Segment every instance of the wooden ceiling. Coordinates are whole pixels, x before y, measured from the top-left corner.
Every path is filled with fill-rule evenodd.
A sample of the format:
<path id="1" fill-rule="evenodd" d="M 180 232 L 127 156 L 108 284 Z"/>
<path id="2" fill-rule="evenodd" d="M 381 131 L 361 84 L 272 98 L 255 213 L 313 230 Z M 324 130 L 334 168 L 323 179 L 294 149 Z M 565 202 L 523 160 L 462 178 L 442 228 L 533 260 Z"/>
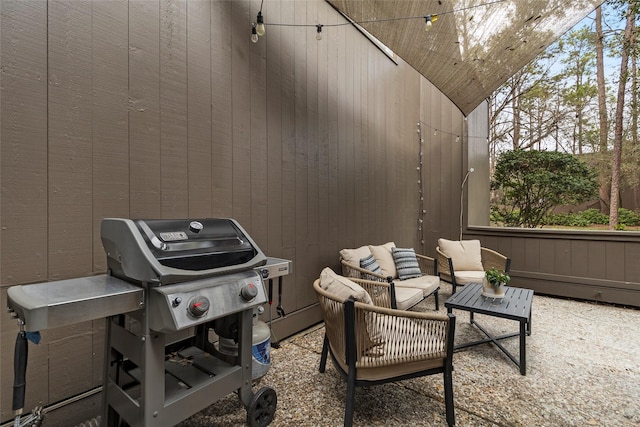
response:
<path id="1" fill-rule="evenodd" d="M 391 49 L 443 92 L 467 116 L 498 87 L 597 7 L 604 0 L 400 0 L 326 0 Z M 425 16 L 437 16 L 429 31 L 425 31 Z"/>

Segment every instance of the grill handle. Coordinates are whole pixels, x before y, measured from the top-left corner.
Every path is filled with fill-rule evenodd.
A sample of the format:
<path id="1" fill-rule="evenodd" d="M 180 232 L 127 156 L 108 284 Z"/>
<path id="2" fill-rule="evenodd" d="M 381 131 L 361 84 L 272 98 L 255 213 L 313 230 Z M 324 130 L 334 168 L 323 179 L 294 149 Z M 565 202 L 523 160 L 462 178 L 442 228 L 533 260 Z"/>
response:
<path id="1" fill-rule="evenodd" d="M 16 340 L 14 352 L 14 373 L 13 396 L 13 401 L 12 408 L 17 416 L 21 414 L 24 407 L 26 387 L 26 371 L 28 355 L 28 344 L 25 330 L 21 330 L 18 334 Z"/>

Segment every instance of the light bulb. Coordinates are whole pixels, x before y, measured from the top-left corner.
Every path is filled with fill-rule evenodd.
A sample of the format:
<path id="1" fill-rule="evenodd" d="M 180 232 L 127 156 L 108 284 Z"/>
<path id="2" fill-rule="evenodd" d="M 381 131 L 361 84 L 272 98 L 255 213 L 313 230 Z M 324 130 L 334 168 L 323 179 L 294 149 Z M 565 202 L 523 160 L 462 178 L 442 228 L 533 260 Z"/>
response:
<path id="1" fill-rule="evenodd" d="M 431 29 L 433 24 L 432 23 L 432 19 L 431 15 L 429 15 L 425 17 L 425 21 L 424 30 L 425 32 L 429 32 Z"/>
<path id="2" fill-rule="evenodd" d="M 263 36 L 265 33 L 265 29 L 264 20 L 261 11 L 259 11 L 257 16 L 257 20 L 256 31 L 258 36 Z"/>
<path id="3" fill-rule="evenodd" d="M 322 41 L 322 25 L 318 24 L 317 26 L 316 24 L 317 29 L 316 40 L 320 41 L 321 39 Z"/>
<path id="4" fill-rule="evenodd" d="M 257 43 L 259 38 L 257 32 L 256 27 L 254 26 L 252 26 L 252 31 L 251 40 L 253 43 Z"/>
<path id="5" fill-rule="evenodd" d="M 438 15 L 428 15 L 426 16 L 425 17 L 425 22 L 424 31 L 427 32 L 431 30 L 434 22 L 436 22 Z"/>

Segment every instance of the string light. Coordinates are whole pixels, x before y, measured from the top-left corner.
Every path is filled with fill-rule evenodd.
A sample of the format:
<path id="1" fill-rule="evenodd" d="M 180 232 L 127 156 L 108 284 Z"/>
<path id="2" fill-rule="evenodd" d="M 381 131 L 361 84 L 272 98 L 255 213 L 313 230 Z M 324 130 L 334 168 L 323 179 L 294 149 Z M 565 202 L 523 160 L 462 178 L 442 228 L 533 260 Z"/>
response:
<path id="1" fill-rule="evenodd" d="M 438 15 L 428 15 L 424 17 L 425 21 L 424 30 L 425 32 L 429 32 L 432 28 L 433 27 L 433 23 L 437 20 Z"/>
<path id="2" fill-rule="evenodd" d="M 333 24 L 296 24 L 274 23 L 265 23 L 262 13 L 262 7 L 265 0 L 262 0 L 259 11 L 256 18 L 256 22 L 251 24 L 255 27 L 257 36 L 262 36 L 265 34 L 267 25 L 289 27 L 316 27 L 316 40 L 322 40 L 322 27 L 336 27 L 355 24 L 359 25 L 375 23 L 389 22 L 394 21 L 419 19 L 424 20 L 424 31 L 430 31 L 440 15 L 452 14 L 458 12 L 462 12 L 481 7 L 486 7 L 494 4 L 506 2 L 508 0 L 495 0 L 484 3 L 441 12 L 438 14 L 433 14 L 418 16 L 399 17 L 383 19 L 374 19 L 359 21 L 355 21 L 350 19 L 346 22 Z M 252 41 L 254 41 L 252 30 Z"/>
<path id="3" fill-rule="evenodd" d="M 421 250 L 423 254 L 425 250 L 424 244 L 423 227 L 426 211 L 424 207 L 424 185 L 422 180 L 423 170 L 423 148 L 424 140 L 422 136 L 422 129 L 421 122 L 417 121 L 418 150 L 419 154 L 418 165 L 416 168 L 418 176 L 418 186 L 419 206 L 417 224 L 417 241 L 419 241 L 422 247 Z"/>
<path id="4" fill-rule="evenodd" d="M 421 122 L 421 125 L 434 133 L 434 135 L 440 134 L 442 136 L 446 135 L 455 138 L 455 142 L 460 142 L 462 136 L 458 133 L 450 132 L 437 128 L 431 126 L 424 122 Z M 478 136 L 470 135 L 464 137 L 469 141 L 477 139 L 480 139 L 488 142 L 489 138 L 485 136 Z M 464 117 L 465 120 L 468 117 Z"/>
<path id="5" fill-rule="evenodd" d="M 252 25 L 252 31 L 251 40 L 253 43 L 257 43 L 259 39 L 257 32 L 256 26 L 254 25 Z"/>
<path id="6" fill-rule="evenodd" d="M 266 30 L 265 28 L 264 19 L 261 10 L 260 10 L 257 15 L 257 20 L 256 31 L 258 36 L 262 36 L 264 35 Z"/>

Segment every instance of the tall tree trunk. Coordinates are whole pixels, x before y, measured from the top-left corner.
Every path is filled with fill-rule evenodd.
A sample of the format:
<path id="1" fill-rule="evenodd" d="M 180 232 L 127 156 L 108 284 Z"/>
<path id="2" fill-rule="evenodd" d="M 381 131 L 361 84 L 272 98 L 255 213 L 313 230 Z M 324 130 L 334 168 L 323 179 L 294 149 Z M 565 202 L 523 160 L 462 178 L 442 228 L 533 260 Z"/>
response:
<path id="1" fill-rule="evenodd" d="M 624 106 L 624 102 L 626 83 L 628 76 L 628 59 L 631 46 L 635 17 L 632 4 L 630 4 L 628 9 L 623 40 L 623 46 L 621 54 L 620 79 L 618 89 L 618 95 L 616 107 L 613 155 L 612 164 L 611 196 L 610 213 L 610 223 L 609 228 L 612 230 L 617 228 L 618 224 L 618 209 L 620 205 L 621 162 L 623 126 Z"/>
<path id="2" fill-rule="evenodd" d="M 599 195 L 600 203 L 600 211 L 603 213 L 609 213 L 609 185 L 610 181 L 606 179 L 606 175 L 604 172 L 605 156 L 608 151 L 608 120 L 606 106 L 606 91 L 604 69 L 604 52 L 603 42 L 604 36 L 602 26 L 602 11 L 600 5 L 596 10 L 596 67 L 598 99 L 599 125 L 599 158 L 602 160 L 599 162 L 602 166 L 599 173 L 600 179 Z"/>
<path id="3" fill-rule="evenodd" d="M 512 96 L 513 123 L 513 151 L 520 147 L 520 134 L 521 126 L 520 107 L 519 109 L 520 103 L 520 96 L 515 96 L 516 88 L 513 89 L 514 94 Z"/>
<path id="4" fill-rule="evenodd" d="M 631 55 L 632 79 L 632 89 L 631 93 L 632 99 L 632 126 L 631 133 L 634 150 L 638 148 L 638 106 L 638 84 L 637 61 L 637 57 L 635 52 Z M 633 209 L 638 209 L 640 206 L 640 180 L 638 175 L 640 175 L 640 171 L 637 167 L 632 171 L 636 176 L 633 186 Z"/>

